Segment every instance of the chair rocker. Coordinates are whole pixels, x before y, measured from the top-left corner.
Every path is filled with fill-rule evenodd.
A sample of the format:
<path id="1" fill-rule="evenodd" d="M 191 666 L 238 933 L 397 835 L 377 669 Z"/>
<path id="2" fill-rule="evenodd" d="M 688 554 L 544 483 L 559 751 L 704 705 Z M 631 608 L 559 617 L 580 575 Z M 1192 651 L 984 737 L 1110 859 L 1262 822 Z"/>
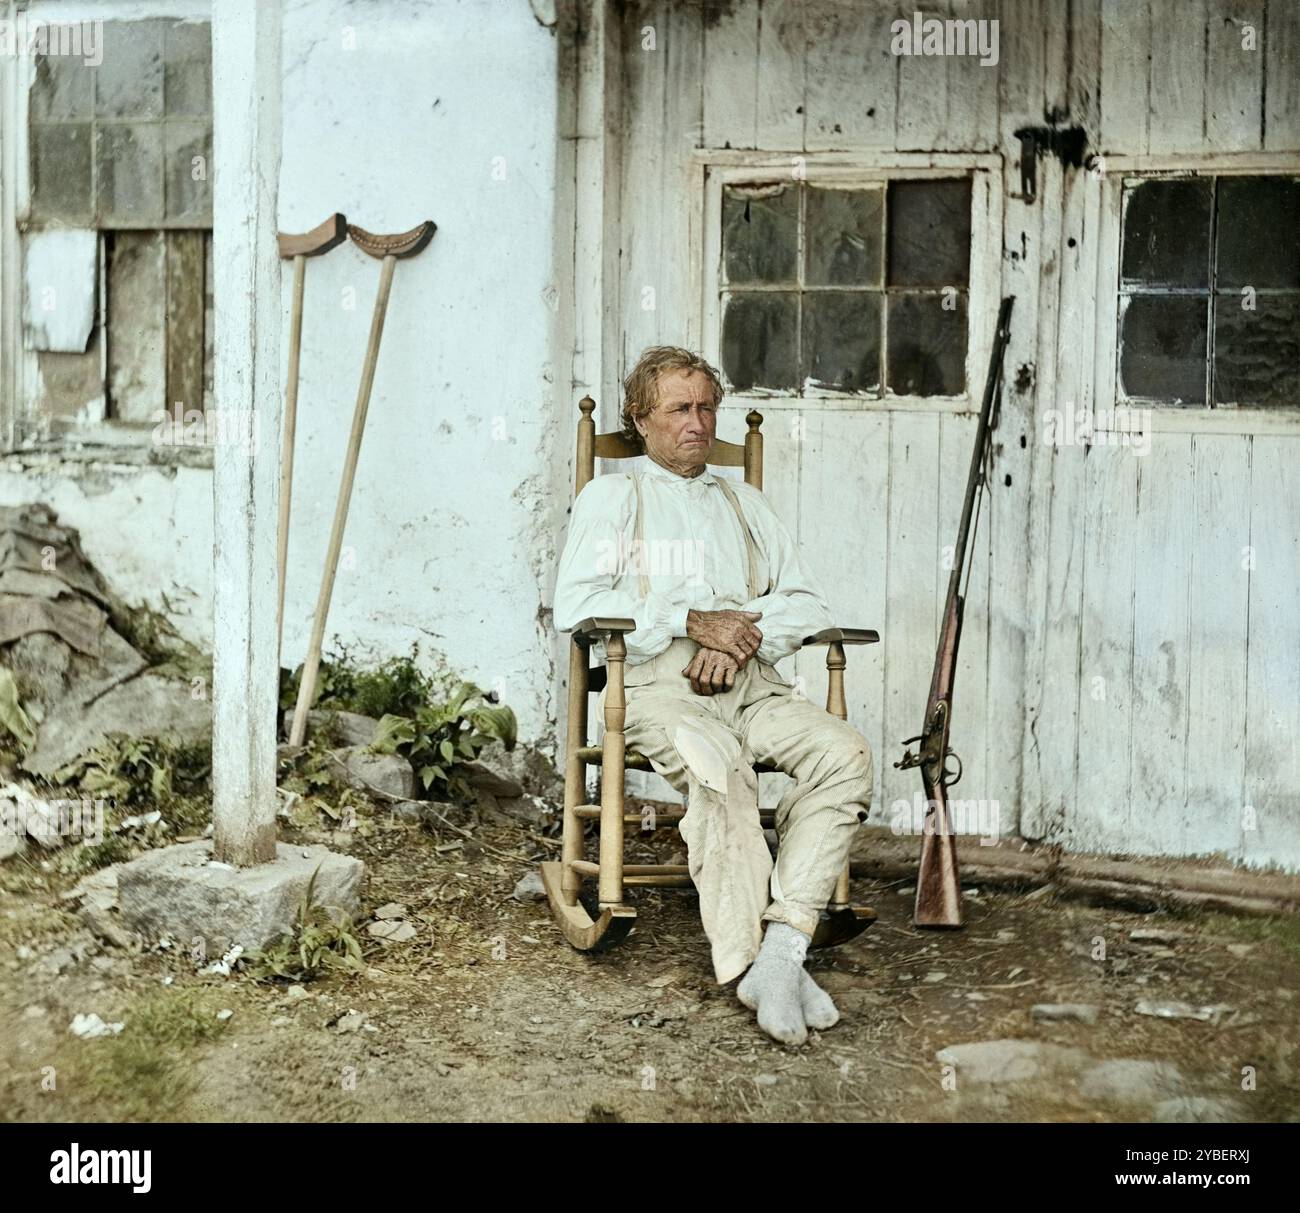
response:
<path id="1" fill-rule="evenodd" d="M 628 769 L 654 771 L 647 757 L 625 746 L 624 634 L 638 626 L 632 618 L 595 618 L 583 619 L 571 632 L 562 859 L 541 863 L 541 875 L 552 913 L 568 941 L 580 951 L 604 951 L 624 939 L 636 921 L 636 910 L 623 899 L 628 887 L 693 887 L 686 864 L 637 865 L 624 863 L 624 826 L 642 827 L 642 817 L 624 811 L 624 772 Z M 644 453 L 619 432 L 595 434 L 594 401 L 587 395 L 579 403 L 575 495 L 594 477 L 594 459 L 631 459 Z M 850 904 L 850 873 L 847 861 L 810 945 L 815 948 L 837 945 L 858 936 L 877 916 L 869 907 Z M 826 645 L 828 678 L 827 711 L 845 720 L 848 716 L 844 691 L 845 645 L 878 643 L 878 631 L 835 627 L 803 639 L 803 647 Z M 709 465 L 742 467 L 745 482 L 762 490 L 762 416 L 752 409 L 747 415 L 748 431 L 742 444 L 716 440 L 710 452 Z M 607 688 L 602 745 L 588 745 L 588 696 Z M 584 824 L 591 819 L 599 823 L 598 862 L 587 861 L 584 854 Z M 586 804 L 586 766 L 601 766 L 600 805 Z M 685 809 L 654 813 L 653 830 L 675 826 L 685 814 Z M 607 666 L 590 667 L 590 653 L 594 642 L 605 640 Z M 596 902 L 584 904 L 582 883 L 593 879 L 597 885 Z M 775 810 L 759 809 L 763 828 L 772 828 Z M 757 761 L 753 768 L 757 774 L 778 772 L 774 765 Z"/>

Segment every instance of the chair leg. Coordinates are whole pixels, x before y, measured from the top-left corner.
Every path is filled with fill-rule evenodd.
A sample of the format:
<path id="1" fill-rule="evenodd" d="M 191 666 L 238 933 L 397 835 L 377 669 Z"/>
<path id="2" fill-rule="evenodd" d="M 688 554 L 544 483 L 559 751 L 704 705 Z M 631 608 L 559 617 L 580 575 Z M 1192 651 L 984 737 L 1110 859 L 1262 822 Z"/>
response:
<path id="1" fill-rule="evenodd" d="M 839 876 L 826 915 L 820 921 L 810 946 L 815 949 L 842 944 L 855 937 L 868 927 L 876 918 L 875 912 L 868 907 L 850 905 L 850 865 L 847 859 Z M 841 642 L 831 642 L 827 647 L 828 690 L 826 708 L 828 713 L 847 721 L 847 705 L 844 687 L 845 653 Z"/>
<path id="2" fill-rule="evenodd" d="M 626 711 L 623 674 L 626 651 L 625 641 L 621 633 L 611 633 L 606 641 L 607 677 L 605 696 L 602 760 L 598 895 L 601 908 L 623 903 L 625 739 L 624 730 Z"/>
<path id="3" fill-rule="evenodd" d="M 563 814 L 561 896 L 565 905 L 577 906 L 582 878 L 570 868 L 571 862 L 583 858 L 583 825 L 574 810 L 586 800 L 586 764 L 578 755 L 579 747 L 586 744 L 588 720 L 588 652 L 574 640 L 570 642 L 570 656 L 567 752 L 565 766 L 565 797 Z"/>
<path id="4" fill-rule="evenodd" d="M 844 672 L 846 661 L 843 645 L 839 642 L 831 642 L 827 647 L 826 664 L 828 672 L 828 687 L 826 708 L 827 712 L 843 720 L 847 720 L 847 707 L 844 686 Z"/>

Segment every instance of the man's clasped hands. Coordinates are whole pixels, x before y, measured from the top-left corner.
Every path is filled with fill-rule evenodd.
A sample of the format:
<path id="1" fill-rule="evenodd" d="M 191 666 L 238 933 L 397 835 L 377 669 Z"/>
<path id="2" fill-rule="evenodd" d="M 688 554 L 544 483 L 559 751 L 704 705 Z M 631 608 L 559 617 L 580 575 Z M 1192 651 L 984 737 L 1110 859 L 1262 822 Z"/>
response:
<path id="1" fill-rule="evenodd" d="M 687 635 L 701 646 L 682 673 L 690 681 L 695 694 L 710 695 L 732 689 L 738 673 L 758 651 L 763 635 L 754 622 L 762 617 L 762 613 L 729 609 L 714 611 L 699 611 L 692 609 L 687 614 Z"/>

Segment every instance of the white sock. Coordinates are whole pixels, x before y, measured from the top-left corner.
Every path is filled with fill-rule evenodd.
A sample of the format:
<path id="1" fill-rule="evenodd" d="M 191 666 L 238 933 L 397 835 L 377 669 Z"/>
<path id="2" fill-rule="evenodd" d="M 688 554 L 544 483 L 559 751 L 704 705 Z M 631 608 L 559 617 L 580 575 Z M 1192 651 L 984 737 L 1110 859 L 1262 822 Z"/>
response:
<path id="1" fill-rule="evenodd" d="M 760 1027 L 772 1037 L 786 1044 L 801 1044 L 806 1040 L 807 1032 L 801 995 L 803 964 L 811 937 L 782 922 L 769 922 L 759 954 L 737 988 L 737 995 L 742 1003 L 756 1012 Z"/>

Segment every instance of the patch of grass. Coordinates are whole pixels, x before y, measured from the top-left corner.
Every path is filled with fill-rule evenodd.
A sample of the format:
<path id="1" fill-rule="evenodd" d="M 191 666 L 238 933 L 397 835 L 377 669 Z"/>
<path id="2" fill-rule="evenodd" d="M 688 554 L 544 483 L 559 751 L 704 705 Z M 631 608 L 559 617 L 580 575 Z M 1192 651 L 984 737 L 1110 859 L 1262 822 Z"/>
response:
<path id="1" fill-rule="evenodd" d="M 1287 954 L 1292 961 L 1300 964 L 1300 920 L 1278 916 L 1241 916 L 1216 912 L 1208 912 L 1199 919 L 1205 929 L 1213 933 L 1234 935 L 1242 941 L 1262 944 L 1274 943 Z"/>
<path id="2" fill-rule="evenodd" d="M 95 1104 L 115 1119 L 154 1121 L 178 1110 L 193 1086 L 190 1049 L 221 1036 L 228 1024 L 215 1016 L 221 1008 L 212 995 L 200 989 L 175 989 L 156 994 L 123 1014 L 125 1027 L 119 1036 L 77 1042 L 81 1054 L 69 1064 L 73 1080 L 90 1086 Z"/>

